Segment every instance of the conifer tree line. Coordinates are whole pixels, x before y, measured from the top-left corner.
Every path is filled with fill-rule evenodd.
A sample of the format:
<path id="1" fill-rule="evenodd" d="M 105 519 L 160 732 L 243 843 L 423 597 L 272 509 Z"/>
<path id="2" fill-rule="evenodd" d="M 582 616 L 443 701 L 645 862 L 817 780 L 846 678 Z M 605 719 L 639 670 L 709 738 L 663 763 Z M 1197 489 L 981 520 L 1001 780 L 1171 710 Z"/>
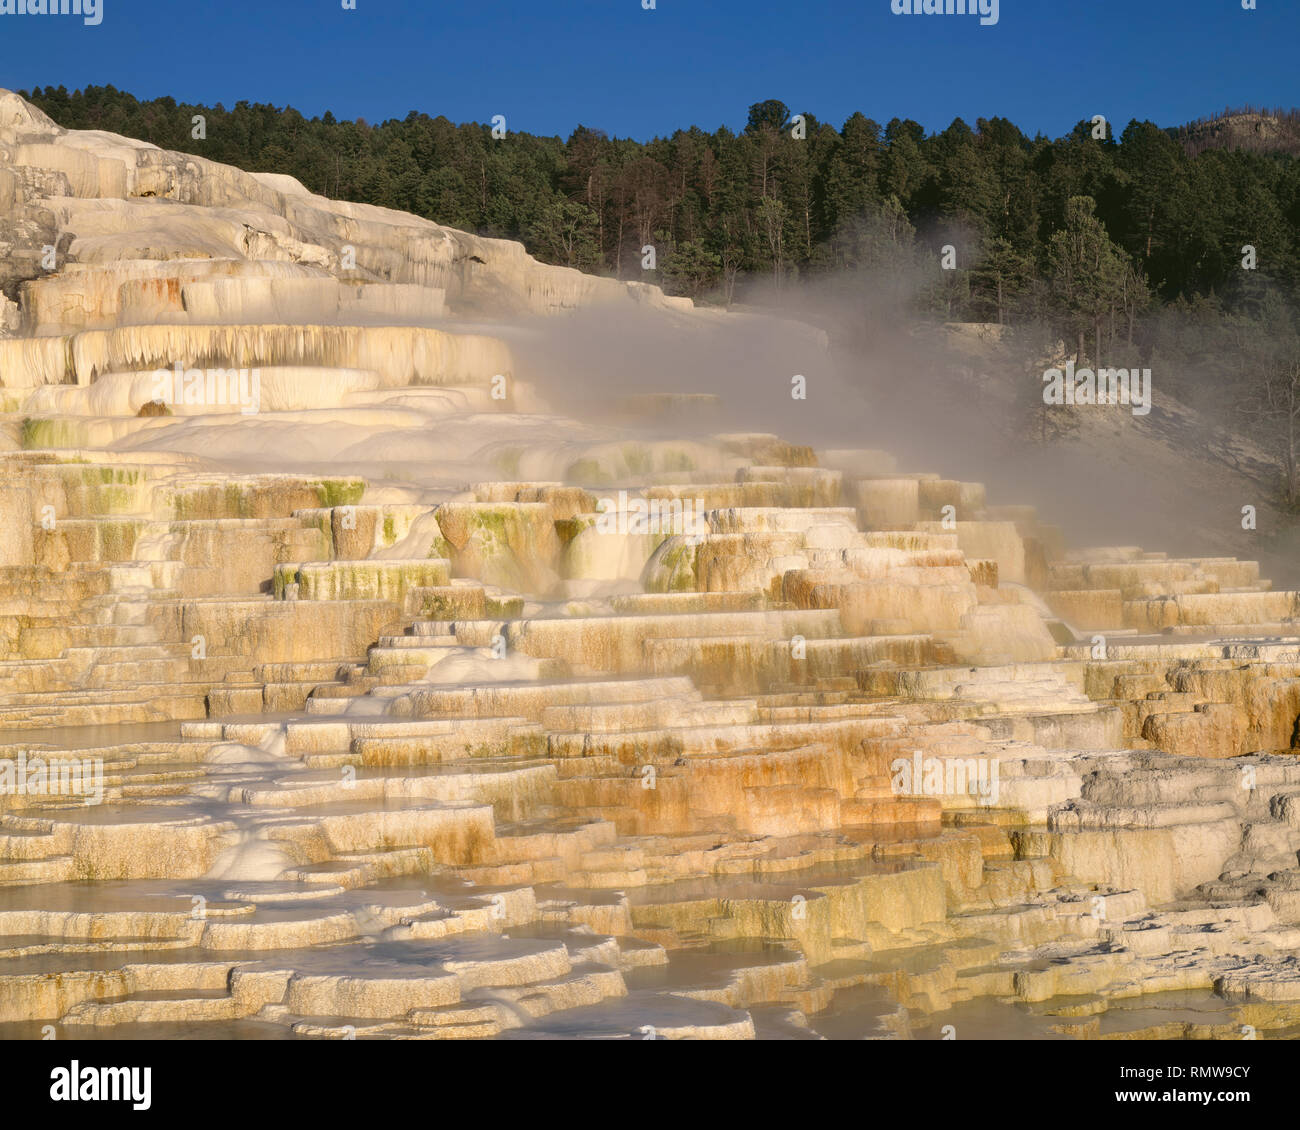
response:
<path id="1" fill-rule="evenodd" d="M 1128 323 L 1139 301 L 1174 302 L 1236 295 L 1242 284 L 1242 246 L 1256 246 L 1262 273 L 1295 284 L 1300 236 L 1300 164 L 1289 155 L 1208 148 L 1190 157 L 1178 131 L 1136 121 L 1098 141 L 1090 120 L 1058 140 L 1027 136 L 1005 118 L 961 120 L 929 136 L 916 121 L 894 119 L 883 125 L 857 112 L 838 129 L 806 112 L 797 120 L 780 100 L 754 104 L 744 131 L 688 129 L 642 144 L 579 125 L 567 139 L 512 132 L 498 141 L 487 124 L 460 124 L 414 112 L 376 126 L 241 101 L 230 110 L 161 98 L 143 102 L 109 85 L 69 93 L 63 86 L 23 94 L 66 128 L 108 130 L 255 171 L 285 172 L 325 196 L 395 208 L 478 234 L 520 240 L 541 260 L 623 278 L 644 278 L 642 247 L 656 246 L 656 273 L 674 293 L 726 295 L 738 276 L 769 276 L 780 282 L 921 251 L 939 261 L 942 246 L 956 246 L 960 283 L 934 299 L 953 319 L 1003 321 L 1023 311 L 1035 282 L 1056 282 L 1079 321 L 1114 313 Z M 191 118 L 206 118 L 206 139 L 191 139 Z M 1086 273 L 1069 256 L 1087 251 L 1097 256 Z M 1094 234 L 1105 237 L 1101 247 L 1085 247 Z"/>

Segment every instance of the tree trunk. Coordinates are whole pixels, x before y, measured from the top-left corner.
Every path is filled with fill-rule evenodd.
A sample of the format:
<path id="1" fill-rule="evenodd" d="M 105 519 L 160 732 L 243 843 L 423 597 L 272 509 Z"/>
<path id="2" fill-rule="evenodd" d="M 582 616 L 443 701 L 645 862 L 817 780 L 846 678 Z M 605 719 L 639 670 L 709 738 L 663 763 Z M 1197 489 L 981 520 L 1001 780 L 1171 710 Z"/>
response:
<path id="1" fill-rule="evenodd" d="M 1296 378 L 1297 374 L 1295 368 L 1289 375 L 1287 402 L 1288 406 L 1286 463 L 1287 485 L 1287 506 L 1294 509 L 1298 493 L 1296 448 L 1297 392 Z"/>
<path id="2" fill-rule="evenodd" d="M 600 266 L 604 266 L 605 245 L 604 238 L 604 203 L 603 198 L 595 206 L 597 218 L 598 234 L 598 245 L 600 261 Z M 587 202 L 589 206 L 593 206 L 593 188 L 595 180 L 594 170 L 589 176 L 587 184 Z"/>

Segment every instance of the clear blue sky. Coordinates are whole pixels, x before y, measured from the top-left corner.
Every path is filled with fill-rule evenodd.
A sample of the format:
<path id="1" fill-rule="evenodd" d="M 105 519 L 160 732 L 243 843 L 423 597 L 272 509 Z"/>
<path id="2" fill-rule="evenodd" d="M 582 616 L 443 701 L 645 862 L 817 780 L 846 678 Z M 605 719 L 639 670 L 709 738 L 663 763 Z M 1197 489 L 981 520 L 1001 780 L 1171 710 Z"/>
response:
<path id="1" fill-rule="evenodd" d="M 1300 0 L 1258 0 L 1258 11 L 1244 11 L 1239 0 L 1001 0 L 997 26 L 979 27 L 977 17 L 892 15 L 889 0 L 659 0 L 655 11 L 642 10 L 641 0 L 357 0 L 357 11 L 344 11 L 339 0 L 103 0 L 103 21 L 93 28 L 70 16 L 0 15 L 0 87 L 28 89 L 37 85 L 113 84 L 142 98 L 164 95 L 204 103 L 266 102 L 376 122 L 415 109 L 461 122 L 506 114 L 510 129 L 565 136 L 579 123 L 642 140 L 689 125 L 742 127 L 750 103 L 774 97 L 838 126 L 856 109 L 884 122 L 894 116 L 914 118 L 933 131 L 957 117 L 1006 116 L 1027 132 L 1058 136 L 1097 112 L 1122 125 L 1135 116 L 1172 126 L 1233 104 L 1300 106 Z"/>

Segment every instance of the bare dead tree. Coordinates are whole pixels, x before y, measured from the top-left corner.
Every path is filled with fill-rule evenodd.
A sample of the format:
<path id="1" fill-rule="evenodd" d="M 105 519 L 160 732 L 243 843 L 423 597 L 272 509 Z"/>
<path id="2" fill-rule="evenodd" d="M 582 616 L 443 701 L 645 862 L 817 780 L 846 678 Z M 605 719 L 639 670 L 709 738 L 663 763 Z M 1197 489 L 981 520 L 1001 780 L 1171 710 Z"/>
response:
<path id="1" fill-rule="evenodd" d="M 1300 443 L 1300 358 L 1290 357 L 1268 361 L 1260 369 L 1254 393 L 1243 407 L 1243 414 L 1258 424 L 1257 435 L 1282 468 L 1282 494 L 1285 505 L 1290 509 L 1300 508 L 1300 471 L 1298 467 L 1298 447 Z"/>

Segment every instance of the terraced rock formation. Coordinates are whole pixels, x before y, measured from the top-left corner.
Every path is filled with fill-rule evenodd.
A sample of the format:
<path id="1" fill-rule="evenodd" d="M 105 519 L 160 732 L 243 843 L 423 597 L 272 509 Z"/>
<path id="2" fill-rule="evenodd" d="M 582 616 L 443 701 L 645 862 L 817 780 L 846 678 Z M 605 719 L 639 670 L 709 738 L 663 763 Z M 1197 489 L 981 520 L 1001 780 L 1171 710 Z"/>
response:
<path id="1" fill-rule="evenodd" d="M 516 350 L 487 319 L 606 303 L 651 305 L 672 328 L 717 318 L 655 291 L 536 264 L 519 248 L 378 209 L 321 200 L 283 176 L 253 175 L 104 134 L 63 132 L 13 95 L 0 93 L 0 409 L 0 1036 L 397 1038 L 938 1038 L 950 1025 L 960 1037 L 1286 1037 L 1300 1032 L 1300 640 L 1295 593 L 1273 592 L 1252 563 L 1215 558 L 1176 560 L 1130 547 L 1067 551 L 1063 534 L 1024 508 L 990 505 L 980 485 L 900 470 L 885 452 L 801 448 L 772 435 L 721 433 L 695 441 L 556 415 L 514 373 Z M 259 372 L 256 404 L 187 379 L 208 370 Z M 650 420 L 667 402 L 646 396 L 631 409 Z"/>

